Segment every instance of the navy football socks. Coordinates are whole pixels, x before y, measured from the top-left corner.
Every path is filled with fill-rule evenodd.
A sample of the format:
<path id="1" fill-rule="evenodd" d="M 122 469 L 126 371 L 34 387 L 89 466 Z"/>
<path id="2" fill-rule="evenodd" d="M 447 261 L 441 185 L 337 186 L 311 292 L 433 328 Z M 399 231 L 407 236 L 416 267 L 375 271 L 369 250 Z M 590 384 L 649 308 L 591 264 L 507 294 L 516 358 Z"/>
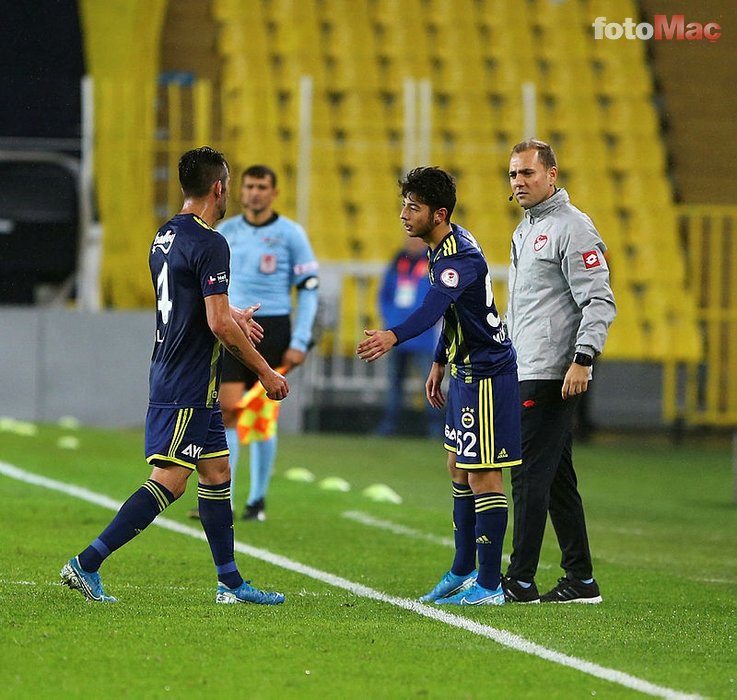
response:
<path id="1" fill-rule="evenodd" d="M 150 478 L 135 492 L 130 496 L 104 531 L 77 557 L 81 566 L 87 572 L 96 572 L 107 557 L 145 529 L 163 510 L 176 500 L 168 489 Z"/>
<path id="2" fill-rule="evenodd" d="M 506 531 L 508 515 L 508 506 L 505 494 L 492 492 L 475 495 L 475 510 L 476 526 L 475 531 L 477 552 L 479 561 L 477 583 L 487 589 L 496 590 L 500 583 L 502 553 L 504 536 Z"/>
<path id="3" fill-rule="evenodd" d="M 476 568 L 476 554 L 475 531 L 476 519 L 473 492 L 469 486 L 452 482 L 453 496 L 453 519 L 455 546 L 455 555 L 451 570 L 452 574 L 461 575 L 468 574 Z"/>
<path id="4" fill-rule="evenodd" d="M 211 550 L 219 581 L 229 588 L 236 588 L 243 583 L 243 579 L 234 560 L 234 542 L 233 519 L 231 504 L 230 481 L 226 481 L 222 484 L 214 485 L 198 484 L 198 506 L 201 523 Z"/>

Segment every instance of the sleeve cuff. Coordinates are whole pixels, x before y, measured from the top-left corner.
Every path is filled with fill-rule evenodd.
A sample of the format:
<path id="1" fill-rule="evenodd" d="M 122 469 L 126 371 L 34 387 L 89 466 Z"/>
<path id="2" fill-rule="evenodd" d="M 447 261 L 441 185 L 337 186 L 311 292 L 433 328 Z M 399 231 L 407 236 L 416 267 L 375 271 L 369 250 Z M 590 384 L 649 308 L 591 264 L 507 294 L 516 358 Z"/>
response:
<path id="1" fill-rule="evenodd" d="M 598 354 L 594 348 L 590 346 L 586 345 L 575 345 L 575 352 L 577 353 L 584 354 L 593 358 Z"/>

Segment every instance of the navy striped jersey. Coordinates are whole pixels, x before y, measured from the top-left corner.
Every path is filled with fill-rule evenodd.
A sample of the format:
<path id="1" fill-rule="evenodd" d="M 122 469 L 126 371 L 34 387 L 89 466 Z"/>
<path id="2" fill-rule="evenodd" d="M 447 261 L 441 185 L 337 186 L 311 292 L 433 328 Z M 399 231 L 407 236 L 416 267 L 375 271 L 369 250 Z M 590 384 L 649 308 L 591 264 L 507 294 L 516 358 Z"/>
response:
<path id="1" fill-rule="evenodd" d="M 435 357 L 436 362 L 451 364 L 451 375 L 469 382 L 475 379 L 516 372 L 516 354 L 495 306 L 488 264 L 479 245 L 471 233 L 453 223 L 452 230 L 430 254 L 429 273 L 432 289 L 450 298 L 451 302 L 444 314 L 444 326 Z"/>
<path id="2" fill-rule="evenodd" d="M 149 375 L 149 404 L 159 406 L 203 408 L 215 406 L 219 392 L 222 346 L 208 326 L 204 297 L 215 294 L 228 294 L 230 253 L 227 242 L 221 235 L 193 214 L 178 214 L 159 229 L 152 243 L 149 259 L 149 265 L 157 301 L 156 322 L 156 335 Z"/>

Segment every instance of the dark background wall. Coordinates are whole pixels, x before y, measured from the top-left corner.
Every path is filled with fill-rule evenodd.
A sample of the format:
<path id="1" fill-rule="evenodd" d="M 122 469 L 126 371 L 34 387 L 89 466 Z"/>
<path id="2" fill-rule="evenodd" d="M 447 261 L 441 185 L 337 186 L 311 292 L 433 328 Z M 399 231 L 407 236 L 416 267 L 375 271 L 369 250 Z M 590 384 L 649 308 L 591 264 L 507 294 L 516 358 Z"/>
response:
<path id="1" fill-rule="evenodd" d="M 3 28 L 0 52 L 0 137 L 73 138 L 80 136 L 80 79 L 84 72 L 83 51 L 77 4 L 76 0 L 34 0 L 30 2 L 2 2 L 2 20 Z"/>

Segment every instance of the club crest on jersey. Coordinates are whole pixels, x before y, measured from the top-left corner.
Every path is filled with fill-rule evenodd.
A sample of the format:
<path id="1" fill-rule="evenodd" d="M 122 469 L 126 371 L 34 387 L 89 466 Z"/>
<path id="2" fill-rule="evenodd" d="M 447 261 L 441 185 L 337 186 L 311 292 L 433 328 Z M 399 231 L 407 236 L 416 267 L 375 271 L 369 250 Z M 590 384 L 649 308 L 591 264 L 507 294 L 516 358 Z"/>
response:
<path id="1" fill-rule="evenodd" d="M 597 250 L 590 250 L 592 251 L 584 252 L 582 255 L 584 263 L 586 269 L 590 269 L 601 266 L 601 261 Z"/>
<path id="2" fill-rule="evenodd" d="M 163 233 L 157 233 L 152 245 L 152 254 L 157 248 L 161 249 L 164 254 L 168 254 L 174 241 L 176 235 L 170 229 Z"/>
<path id="3" fill-rule="evenodd" d="M 546 245 L 549 240 L 547 234 L 539 234 L 535 239 L 533 245 L 534 251 L 538 252 Z"/>
<path id="4" fill-rule="evenodd" d="M 260 257 L 259 271 L 263 274 L 273 274 L 277 269 L 277 256 L 273 254 L 265 254 Z"/>
<path id="5" fill-rule="evenodd" d="M 445 287 L 454 288 L 458 287 L 459 281 L 459 274 L 455 269 L 451 268 L 447 268 L 441 272 L 440 276 L 440 280 Z"/>
<path id="6" fill-rule="evenodd" d="M 474 409 L 469 407 L 464 407 L 462 410 L 461 423 L 465 429 L 469 429 L 473 427 L 475 423 L 474 414 Z"/>

